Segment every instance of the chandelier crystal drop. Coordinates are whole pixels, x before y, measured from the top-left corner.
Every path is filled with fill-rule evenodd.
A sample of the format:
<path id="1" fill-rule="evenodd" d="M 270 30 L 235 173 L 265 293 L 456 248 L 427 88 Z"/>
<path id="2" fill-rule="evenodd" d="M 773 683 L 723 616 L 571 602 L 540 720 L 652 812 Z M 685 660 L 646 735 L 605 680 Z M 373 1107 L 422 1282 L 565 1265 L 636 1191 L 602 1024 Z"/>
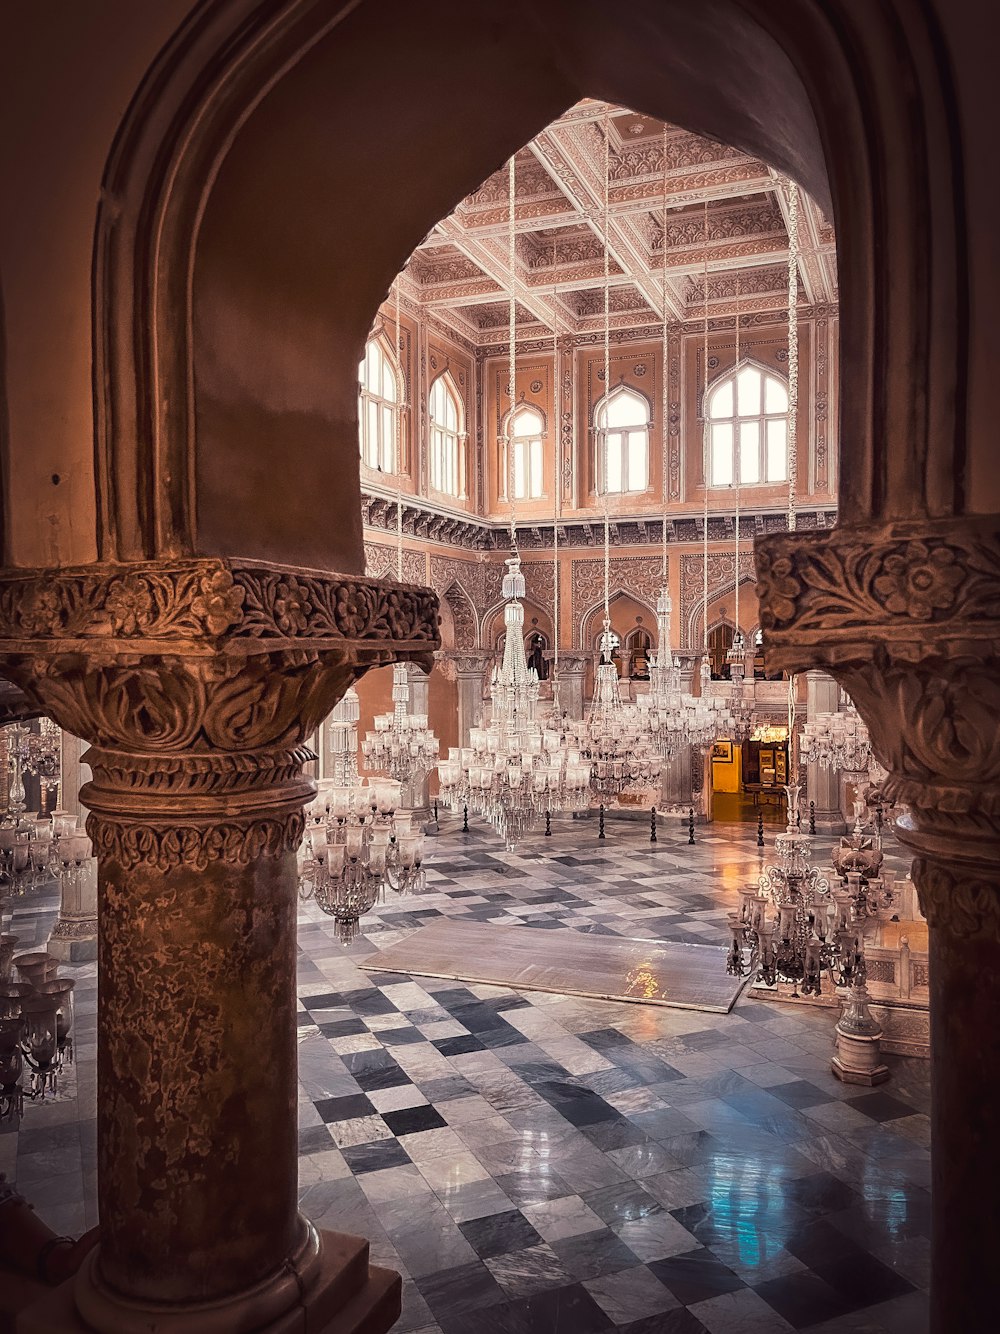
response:
<path id="1" fill-rule="evenodd" d="M 657 647 L 649 653 L 649 671 L 650 687 L 648 693 L 638 696 L 637 703 L 653 747 L 661 759 L 670 759 L 688 740 L 686 723 L 694 704 L 693 697 L 682 691 L 680 662 L 671 653 L 671 622 L 672 602 L 665 583 L 660 590 L 657 601 Z"/>
<path id="2" fill-rule="evenodd" d="M 362 745 L 362 754 L 367 768 L 373 772 L 385 774 L 403 783 L 418 782 L 438 763 L 440 741 L 429 727 L 427 715 L 409 713 L 410 690 L 407 663 L 396 663 L 393 667 L 393 712 L 375 715 L 374 730 L 367 733 Z"/>

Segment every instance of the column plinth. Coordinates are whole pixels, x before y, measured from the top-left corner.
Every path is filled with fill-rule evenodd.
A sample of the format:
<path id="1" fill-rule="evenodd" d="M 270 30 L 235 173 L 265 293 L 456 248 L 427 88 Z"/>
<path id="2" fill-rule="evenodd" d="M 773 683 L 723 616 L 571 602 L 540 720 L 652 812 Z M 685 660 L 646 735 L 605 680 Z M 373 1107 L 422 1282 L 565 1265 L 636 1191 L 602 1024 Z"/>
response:
<path id="1" fill-rule="evenodd" d="M 916 855 L 912 874 L 929 928 L 932 1097 L 932 1253 L 931 1328 L 935 1334 L 992 1329 L 995 1319 L 993 1267 L 1000 1244 L 1000 1217 L 989 1184 L 1000 1178 L 1000 1143 L 995 1124 L 1000 1092 L 1000 771 L 997 724 L 1000 708 L 1000 520 L 997 516 L 966 517 L 767 537 L 756 544 L 762 623 L 769 663 L 789 670 L 821 665 L 845 686 L 869 728 L 875 757 L 890 772 L 883 789 L 902 814 L 897 821 L 898 838 Z"/>
<path id="2" fill-rule="evenodd" d="M 302 771 L 313 755 L 304 743 L 354 678 L 369 667 L 401 659 L 430 663 L 436 640 L 436 600 L 425 589 L 206 560 L 11 576 L 0 583 L 0 667 L 66 729 L 87 739 L 93 777 L 81 793 L 99 866 L 98 1141 L 99 1248 L 74 1281 L 75 1316 L 59 1316 L 24 1328 L 87 1328 L 106 1334 L 197 1329 L 214 1334 L 327 1328 L 338 1310 L 355 1307 L 372 1333 L 388 1328 L 398 1311 L 398 1279 L 373 1278 L 362 1238 L 327 1244 L 297 1210 L 297 1088 L 295 1026 L 296 851 L 314 784 Z"/>

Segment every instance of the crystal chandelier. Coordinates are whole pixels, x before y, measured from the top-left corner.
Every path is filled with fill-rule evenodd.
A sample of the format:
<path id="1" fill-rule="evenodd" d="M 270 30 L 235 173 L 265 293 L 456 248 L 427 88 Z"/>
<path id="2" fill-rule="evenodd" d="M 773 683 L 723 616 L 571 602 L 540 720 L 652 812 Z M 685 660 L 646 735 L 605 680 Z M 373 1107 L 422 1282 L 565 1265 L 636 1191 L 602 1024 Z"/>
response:
<path id="1" fill-rule="evenodd" d="M 535 718 L 540 689 L 537 672 L 528 666 L 524 642 L 524 598 L 526 590 L 517 543 L 513 437 L 510 433 L 516 396 L 516 322 L 514 205 L 515 197 L 515 158 L 508 162 L 508 254 L 510 285 L 508 308 L 508 377 L 507 492 L 510 502 L 511 553 L 503 580 L 505 638 L 501 665 L 494 669 L 490 683 L 491 713 L 488 726 L 470 728 L 469 746 L 450 749 L 448 759 L 438 764 L 440 799 L 453 810 L 465 808 L 485 818 L 499 832 L 509 852 L 544 813 L 582 809 L 587 805 L 588 765 L 563 733 Z"/>
<path id="2" fill-rule="evenodd" d="M 680 747 L 689 741 L 686 724 L 694 703 L 693 697 L 682 691 L 680 662 L 672 654 L 670 646 L 671 599 L 665 581 L 657 598 L 657 647 L 649 653 L 650 690 L 636 701 L 643 720 L 643 730 L 648 733 L 654 749 L 664 759 L 670 759 Z M 664 581 L 666 561 L 664 548 Z"/>
<path id="3" fill-rule="evenodd" d="M 847 707 L 835 712 L 825 711 L 817 713 L 803 724 L 801 758 L 804 763 L 816 762 L 826 769 L 835 769 L 856 774 L 866 773 L 873 762 L 869 731 L 852 702 L 847 701 Z"/>
<path id="4" fill-rule="evenodd" d="M 755 972 L 758 981 L 772 987 L 780 982 L 793 985 L 793 995 L 820 995 L 825 975 L 836 986 L 853 986 L 863 972 L 864 964 L 861 932 L 856 922 L 851 895 L 845 888 L 837 889 L 808 861 L 809 837 L 798 830 L 800 785 L 790 783 L 786 788 L 788 806 L 786 831 L 775 838 L 776 863 L 764 868 L 757 885 L 741 891 L 740 911 L 728 914 L 731 939 L 726 972 L 741 977 Z"/>
<path id="5" fill-rule="evenodd" d="M 397 663 L 393 665 L 392 712 L 374 716 L 374 731 L 367 733 L 361 747 L 367 769 L 383 773 L 404 783 L 419 782 L 436 765 L 439 754 L 439 742 L 433 731 L 429 728 L 427 714 L 410 714 L 408 710 L 410 693 L 407 664 Z"/>
<path id="6" fill-rule="evenodd" d="M 439 741 L 428 725 L 427 714 L 409 714 L 410 689 L 407 663 L 397 663 L 393 665 L 392 711 L 374 717 L 374 731 L 367 733 L 362 745 L 362 752 L 367 768 L 377 773 L 383 773 L 405 784 L 421 781 L 438 761 Z M 403 581 L 402 423 L 406 402 L 406 382 L 403 374 L 403 401 L 398 404 L 396 414 L 395 464 L 397 476 L 396 507 L 396 580 Z M 395 352 L 398 357 L 401 345 L 400 280 L 397 276 L 394 293 L 395 309 Z"/>
<path id="7" fill-rule="evenodd" d="M 57 791 L 61 772 L 61 730 L 53 719 L 43 716 L 38 721 L 38 732 L 23 724 L 14 724 L 3 729 L 8 746 L 8 817 L 17 820 L 26 809 L 24 778 L 26 774 L 36 776 L 40 784 L 42 809 L 44 813 L 53 789 Z"/>
<path id="8" fill-rule="evenodd" d="M 400 894 L 422 889 L 426 880 L 422 871 L 423 831 L 411 829 L 409 814 L 398 811 L 401 794 L 401 782 L 390 778 L 378 778 L 348 787 L 323 780 L 316 798 L 306 809 L 306 830 L 299 854 L 300 898 L 313 902 L 336 921 L 341 942 L 347 945 L 356 937 L 361 917 L 375 906 L 387 886 Z"/>
<path id="9" fill-rule="evenodd" d="M 451 748 L 448 759 L 439 763 L 440 799 L 454 811 L 468 806 L 469 811 L 485 818 L 499 832 L 509 852 L 544 813 L 585 809 L 590 771 L 579 750 L 569 743 L 571 723 L 566 721 L 566 732 L 543 726 L 535 717 L 539 688 L 537 673 L 527 665 L 523 629 L 525 582 L 517 552 L 507 559 L 502 591 L 505 600 L 505 643 L 501 666 L 495 669 L 490 683 L 491 717 L 487 726 L 470 728 L 469 747 Z"/>
<path id="10" fill-rule="evenodd" d="M 17 935 L 0 935 L 0 1122 L 15 1121 L 22 1116 L 25 1098 L 34 1101 L 54 1098 L 58 1091 L 58 1077 L 65 1065 L 72 1062 L 73 980 L 56 976 L 60 960 L 43 951 L 14 955 L 18 939 Z"/>
<path id="11" fill-rule="evenodd" d="M 359 781 L 357 758 L 357 726 L 360 719 L 360 701 L 355 689 L 352 685 L 333 708 L 326 722 L 328 754 L 328 765 L 331 771 L 329 781 L 338 786 L 355 786 Z"/>

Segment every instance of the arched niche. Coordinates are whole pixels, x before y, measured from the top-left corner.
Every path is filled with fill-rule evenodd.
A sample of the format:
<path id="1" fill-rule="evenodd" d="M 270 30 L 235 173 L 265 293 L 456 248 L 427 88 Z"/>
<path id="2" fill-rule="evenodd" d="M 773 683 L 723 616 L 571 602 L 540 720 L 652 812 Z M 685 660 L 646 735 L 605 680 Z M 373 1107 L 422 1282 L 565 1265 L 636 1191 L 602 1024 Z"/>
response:
<path id="1" fill-rule="evenodd" d="M 964 342 L 954 336 L 965 290 L 952 187 L 948 90 L 928 19 L 911 8 L 901 29 L 896 4 L 863 7 L 810 0 L 777 11 L 764 0 L 640 0 L 620 13 L 595 0 L 473 8 L 448 0 L 435 13 L 435 42 L 426 42 L 426 13 L 402 0 L 350 6 L 327 0 L 262 7 L 248 0 L 198 7 L 163 52 L 133 101 L 108 164 L 95 244 L 95 371 L 100 552 L 122 558 L 192 551 L 255 555 L 305 565 L 361 570 L 355 368 L 374 312 L 412 248 L 441 217 L 544 125 L 582 96 L 601 96 L 744 148 L 794 176 L 830 211 L 837 230 L 842 316 L 842 508 L 858 520 L 962 508 L 968 471 L 961 438 Z M 519 69 L 519 96 L 509 97 L 510 69 Z"/>

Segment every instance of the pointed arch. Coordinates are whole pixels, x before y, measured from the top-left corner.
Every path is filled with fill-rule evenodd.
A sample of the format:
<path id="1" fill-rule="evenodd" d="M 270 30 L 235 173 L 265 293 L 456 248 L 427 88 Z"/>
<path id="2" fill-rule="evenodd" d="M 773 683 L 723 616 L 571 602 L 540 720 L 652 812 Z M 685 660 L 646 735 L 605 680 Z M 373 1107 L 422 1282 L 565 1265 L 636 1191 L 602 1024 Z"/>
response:
<path id="1" fill-rule="evenodd" d="M 441 601 L 448 609 L 452 624 L 454 645 L 446 645 L 460 650 L 479 647 L 478 631 L 479 627 L 474 601 L 458 579 L 452 581 L 442 595 Z"/>
<path id="2" fill-rule="evenodd" d="M 702 645 L 704 637 L 705 598 L 700 593 L 681 622 L 681 647 L 689 648 Z M 757 580 L 754 572 L 749 570 L 741 574 L 738 580 L 734 577 L 727 578 L 720 583 L 709 587 L 708 602 L 709 607 L 727 594 L 735 592 L 738 583 L 740 587 L 749 586 L 756 591 Z M 732 619 L 728 618 L 726 623 L 735 624 Z M 718 624 L 723 620 L 720 616 Z"/>
<path id="3" fill-rule="evenodd" d="M 603 595 L 591 604 L 579 617 L 577 623 L 577 640 L 580 647 L 588 650 L 592 648 L 595 635 L 600 634 L 600 623 L 594 619 L 599 616 L 603 617 L 604 600 Z M 609 608 L 618 598 L 627 598 L 648 612 L 651 619 L 649 627 L 645 627 L 655 648 L 656 608 L 632 589 L 619 584 L 611 585 L 609 593 Z"/>

